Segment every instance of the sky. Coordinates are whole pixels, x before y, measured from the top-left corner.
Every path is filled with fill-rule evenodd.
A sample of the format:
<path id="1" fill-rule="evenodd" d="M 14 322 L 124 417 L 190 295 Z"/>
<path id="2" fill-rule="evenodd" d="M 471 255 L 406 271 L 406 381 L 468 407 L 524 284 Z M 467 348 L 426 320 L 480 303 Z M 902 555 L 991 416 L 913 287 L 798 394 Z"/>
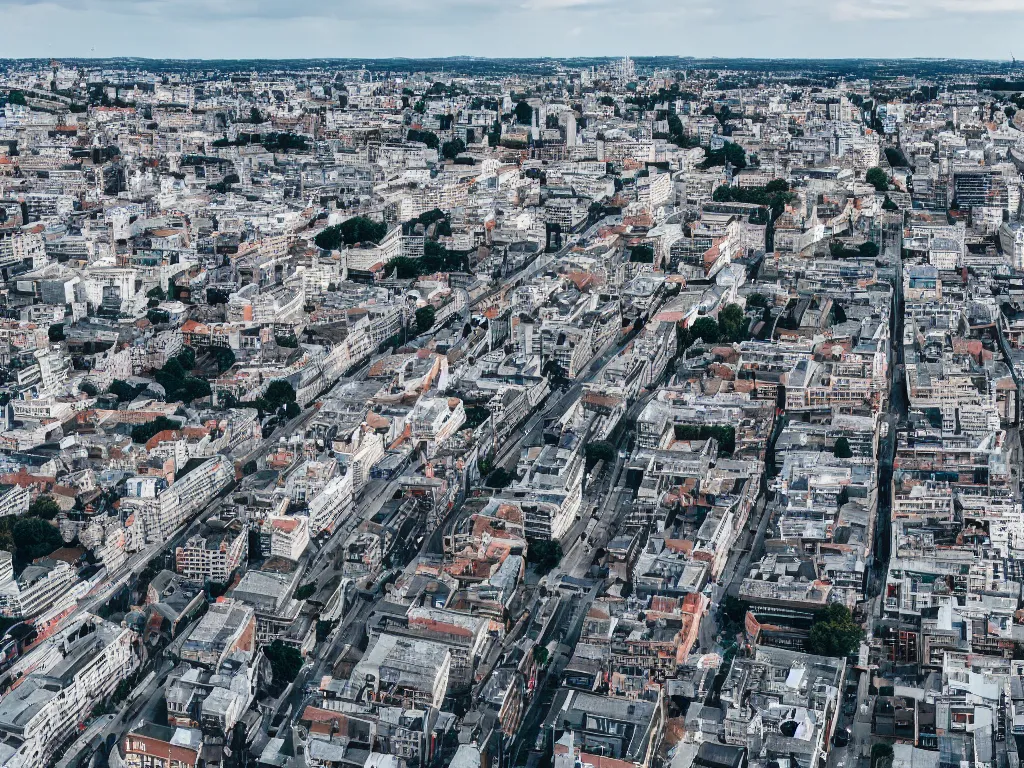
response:
<path id="1" fill-rule="evenodd" d="M 463 55 L 493 57 L 663 55 L 710 57 L 904 58 L 911 57 L 1009 59 L 1012 54 L 1024 58 L 1024 0 L 0 0 L 1 57 L 86 57 L 133 56 L 163 58 L 439 57 Z"/>

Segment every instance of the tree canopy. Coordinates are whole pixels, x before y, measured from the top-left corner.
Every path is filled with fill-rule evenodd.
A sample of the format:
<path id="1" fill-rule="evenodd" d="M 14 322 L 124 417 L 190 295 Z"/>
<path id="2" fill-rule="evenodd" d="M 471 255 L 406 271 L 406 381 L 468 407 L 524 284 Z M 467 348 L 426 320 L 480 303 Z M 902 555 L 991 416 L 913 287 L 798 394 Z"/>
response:
<path id="1" fill-rule="evenodd" d="M 545 573 L 549 571 L 561 561 L 563 554 L 561 546 L 557 541 L 541 540 L 530 541 L 527 552 L 527 561 L 536 565 L 538 570 Z"/>
<path id="2" fill-rule="evenodd" d="M 433 306 L 427 305 L 416 310 L 415 315 L 415 320 L 417 333 L 421 334 L 430 330 L 433 326 L 435 322 L 435 317 L 436 313 Z"/>
<path id="3" fill-rule="evenodd" d="M 848 608 L 841 604 L 833 603 L 815 615 L 807 645 L 809 652 L 816 655 L 844 658 L 857 649 L 864 635 L 863 627 L 855 623 Z"/>
<path id="4" fill-rule="evenodd" d="M 387 224 L 383 222 L 377 222 L 362 216 L 356 216 L 345 221 L 338 225 L 327 227 L 314 238 L 316 245 L 325 250 L 338 250 L 342 244 L 351 245 L 362 242 L 378 243 L 387 233 Z"/>
<path id="5" fill-rule="evenodd" d="M 749 323 L 741 307 L 736 304 L 728 304 L 719 312 L 718 321 L 719 334 L 722 339 L 734 342 L 745 341 L 749 336 L 747 330 Z"/>
<path id="6" fill-rule="evenodd" d="M 440 143 L 436 134 L 428 130 L 410 129 L 407 134 L 407 141 L 412 142 L 421 142 L 431 149 L 438 149 Z"/>
<path id="7" fill-rule="evenodd" d="M 691 336 L 695 339 L 699 338 L 705 342 L 713 344 L 718 341 L 720 336 L 718 324 L 714 318 L 705 316 L 697 319 L 690 327 Z"/>
<path id="8" fill-rule="evenodd" d="M 834 444 L 833 451 L 835 458 L 845 459 L 852 458 L 854 455 L 848 440 L 845 436 L 839 436 Z"/>
<path id="9" fill-rule="evenodd" d="M 865 177 L 866 182 L 873 185 L 877 191 L 887 191 L 889 187 L 889 178 L 885 171 L 879 167 L 872 167 L 866 172 Z"/>
<path id="10" fill-rule="evenodd" d="M 522 125 L 531 125 L 532 121 L 533 109 L 527 101 L 523 100 L 517 103 L 514 109 L 514 114 L 517 122 Z"/>
<path id="11" fill-rule="evenodd" d="M 271 644 L 264 649 L 265 654 L 270 664 L 275 687 L 280 689 L 296 678 L 303 665 L 302 655 L 297 649 L 287 645 L 279 639 L 275 639 Z"/>
<path id="12" fill-rule="evenodd" d="M 630 262 L 643 263 L 653 263 L 655 254 L 652 246 L 645 244 L 641 244 L 632 248 L 629 259 Z"/>
<path id="13" fill-rule="evenodd" d="M 461 138 L 457 138 L 444 143 L 441 148 L 441 154 L 444 159 L 454 159 L 466 149 L 465 143 Z"/>
<path id="14" fill-rule="evenodd" d="M 745 151 L 740 145 L 733 142 L 726 142 L 721 149 L 713 150 L 709 151 L 701 167 L 705 169 L 718 166 L 723 166 L 727 163 L 737 169 L 741 169 L 745 168 L 747 164 Z"/>
<path id="15" fill-rule="evenodd" d="M 53 520 L 62 509 L 50 495 L 39 495 L 32 503 L 29 507 L 28 512 L 30 516 L 42 518 L 48 520 Z"/>

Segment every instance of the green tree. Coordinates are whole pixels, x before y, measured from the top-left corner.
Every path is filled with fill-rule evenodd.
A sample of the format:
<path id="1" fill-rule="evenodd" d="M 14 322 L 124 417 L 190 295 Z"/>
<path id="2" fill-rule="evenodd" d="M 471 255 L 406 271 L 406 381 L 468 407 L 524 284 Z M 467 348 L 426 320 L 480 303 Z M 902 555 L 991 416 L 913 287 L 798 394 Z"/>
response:
<path id="1" fill-rule="evenodd" d="M 263 398 L 270 406 L 269 410 L 273 410 L 287 403 L 296 401 L 296 394 L 294 389 L 290 383 L 284 380 L 279 379 L 271 382 Z"/>
<path id="2" fill-rule="evenodd" d="M 769 304 L 767 297 L 759 293 L 755 293 L 746 298 L 746 306 L 753 308 L 767 308 Z"/>
<path id="3" fill-rule="evenodd" d="M 413 279 L 419 276 L 421 267 L 420 260 L 404 256 L 398 256 L 390 261 L 388 265 L 394 269 L 392 277 L 396 279 Z"/>
<path id="4" fill-rule="evenodd" d="M 864 635 L 864 629 L 854 622 L 850 610 L 841 604 L 833 603 L 815 615 L 807 645 L 809 653 L 822 656 L 845 657 L 857 649 Z"/>
<path id="5" fill-rule="evenodd" d="M 283 689 L 289 682 L 294 681 L 302 667 L 303 663 L 301 653 L 296 649 L 286 644 L 279 639 L 275 639 L 270 645 L 265 648 L 265 654 L 270 664 L 274 681 L 274 686 L 279 689 Z"/>
<path id="6" fill-rule="evenodd" d="M 517 122 L 521 125 L 531 125 L 532 123 L 533 109 L 527 101 L 523 100 L 517 103 L 514 109 L 514 114 Z"/>
<path id="7" fill-rule="evenodd" d="M 256 461 L 250 460 L 244 464 L 242 468 L 242 472 L 244 476 L 248 476 L 254 474 L 258 471 L 258 466 Z"/>
<path id="8" fill-rule="evenodd" d="M 419 142 L 424 144 L 431 149 L 438 149 L 440 143 L 436 134 L 428 130 L 410 129 L 407 133 L 407 141 L 412 142 Z"/>
<path id="9" fill-rule="evenodd" d="M 48 555 L 63 545 L 63 540 L 57 528 L 49 522 L 37 517 L 25 517 L 17 520 L 14 524 L 12 534 L 18 557 L 24 562 L 30 562 L 38 558 Z"/>
<path id="10" fill-rule="evenodd" d="M 549 660 L 549 652 L 546 647 L 539 645 L 535 645 L 532 650 L 532 654 L 533 658 L 540 667 L 545 667 Z"/>
<path id="11" fill-rule="evenodd" d="M 879 251 L 879 247 L 873 241 L 867 241 L 858 247 L 858 251 L 861 257 L 873 259 L 878 257 Z"/>
<path id="12" fill-rule="evenodd" d="M 749 336 L 747 330 L 749 323 L 741 307 L 736 304 L 727 304 L 720 312 L 718 318 L 718 326 L 722 338 L 729 341 L 738 342 L 746 340 Z"/>
<path id="13" fill-rule="evenodd" d="M 909 166 L 906 157 L 900 149 L 892 147 L 888 147 L 884 150 L 886 159 L 890 166 L 895 167 L 905 167 Z"/>
<path id="14" fill-rule="evenodd" d="M 891 199 L 887 193 L 884 199 L 882 206 L 883 210 L 893 212 L 901 210 Z"/>
<path id="15" fill-rule="evenodd" d="M 23 92 L 18 90 L 11 90 L 8 95 L 8 101 L 10 104 L 17 105 L 26 106 L 27 104 L 25 96 Z"/>
<path id="16" fill-rule="evenodd" d="M 212 346 L 208 349 L 210 354 L 217 364 L 218 372 L 223 373 L 232 367 L 236 361 L 235 355 L 229 347 L 217 346 Z"/>
<path id="17" fill-rule="evenodd" d="M 154 298 L 161 301 L 165 299 L 166 295 L 164 291 L 160 286 L 156 286 L 148 291 L 146 295 L 150 298 Z"/>
<path id="18" fill-rule="evenodd" d="M 432 306 L 428 305 L 415 310 L 415 320 L 417 333 L 421 334 L 427 332 L 433 327 L 435 320 L 435 311 Z"/>
<path id="19" fill-rule="evenodd" d="M 457 138 L 444 143 L 441 148 L 441 154 L 444 159 L 454 159 L 460 154 L 465 151 L 466 147 L 464 142 L 461 138 Z"/>
<path id="20" fill-rule="evenodd" d="M 747 164 L 745 151 L 740 145 L 733 142 L 726 142 L 721 149 L 709 151 L 701 167 L 705 169 L 718 166 L 723 166 L 727 163 L 739 170 L 745 168 Z"/>
<path id="21" fill-rule="evenodd" d="M 42 518 L 48 520 L 52 520 L 61 512 L 61 508 L 51 496 L 47 495 L 39 495 L 32 503 L 29 507 L 28 512 L 30 516 Z"/>
<path id="22" fill-rule="evenodd" d="M 361 242 L 367 242 L 378 243 L 387 233 L 387 224 L 383 222 L 377 222 L 362 216 L 356 216 L 345 221 L 338 225 L 330 226 L 321 231 L 314 239 L 316 245 L 325 250 L 339 250 L 342 244 L 351 245 Z"/>
<path id="23" fill-rule="evenodd" d="M 122 380 L 115 379 L 111 384 L 109 389 L 110 393 L 115 395 L 121 403 L 133 400 L 144 388 L 137 388 L 130 385 L 126 382 Z"/>
<path id="24" fill-rule="evenodd" d="M 180 423 L 163 416 L 158 416 L 154 420 L 140 424 L 132 428 L 131 435 L 133 442 L 143 444 L 159 433 L 166 430 L 176 430 L 180 428 Z"/>
<path id="25" fill-rule="evenodd" d="M 844 309 L 839 303 L 834 301 L 832 306 L 833 318 L 833 324 L 839 324 L 847 322 L 847 316 Z"/>
<path id="26" fill-rule="evenodd" d="M 877 191 L 883 192 L 888 190 L 889 186 L 889 178 L 885 171 L 879 167 L 872 167 L 866 172 L 865 177 L 866 182 L 873 185 Z"/>
<path id="27" fill-rule="evenodd" d="M 633 247 L 630 253 L 629 261 L 637 263 L 653 263 L 654 259 L 654 248 L 646 244 L 641 244 Z"/>
<path id="28" fill-rule="evenodd" d="M 713 318 L 704 316 L 697 319 L 690 327 L 691 336 L 695 339 L 699 338 L 705 342 L 712 344 L 718 341 L 720 334 L 718 323 Z"/>
<path id="29" fill-rule="evenodd" d="M 79 384 L 79 390 L 84 394 L 91 397 L 97 396 L 99 392 L 96 386 L 90 382 L 86 381 Z"/>
<path id="30" fill-rule="evenodd" d="M 49 326 L 48 331 L 48 338 L 51 343 L 56 343 L 65 340 L 64 323 L 57 323 Z"/>
<path id="31" fill-rule="evenodd" d="M 834 444 L 833 452 L 835 457 L 842 459 L 853 458 L 853 453 L 848 440 L 844 435 L 837 438 Z"/>
<path id="32" fill-rule="evenodd" d="M 891 768 L 894 757 L 894 750 L 891 744 L 884 743 L 876 743 L 871 746 L 870 761 L 871 768 Z"/>
<path id="33" fill-rule="evenodd" d="M 316 584 L 311 582 L 302 585 L 297 588 L 294 593 L 294 597 L 298 600 L 305 600 L 313 596 L 316 592 Z"/>
<path id="34" fill-rule="evenodd" d="M 515 476 L 500 467 L 493 470 L 486 479 L 485 484 L 488 488 L 507 488 L 512 482 Z"/>
<path id="35" fill-rule="evenodd" d="M 561 561 L 563 554 L 561 545 L 557 541 L 543 540 L 529 541 L 527 553 L 527 560 L 537 566 L 538 571 L 545 573 L 549 571 Z"/>
<path id="36" fill-rule="evenodd" d="M 585 447 L 585 454 L 587 462 L 591 467 L 599 461 L 609 462 L 614 460 L 616 454 L 614 446 L 609 441 L 600 440 L 598 441 L 588 442 Z"/>

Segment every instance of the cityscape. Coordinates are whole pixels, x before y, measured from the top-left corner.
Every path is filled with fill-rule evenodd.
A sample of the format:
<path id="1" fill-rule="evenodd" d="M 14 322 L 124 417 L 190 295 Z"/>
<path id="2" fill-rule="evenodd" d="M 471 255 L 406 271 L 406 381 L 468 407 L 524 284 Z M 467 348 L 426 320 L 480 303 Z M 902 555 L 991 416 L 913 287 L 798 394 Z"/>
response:
<path id="1" fill-rule="evenodd" d="M 1024 352 L 1024 67 L 1014 59 L 706 59 L 663 56 L 507 59 L 466 57 L 427 59 L 0 59 L 0 768 L 1018 768 L 1024 743 L 1024 517 L 1020 426 Z"/>

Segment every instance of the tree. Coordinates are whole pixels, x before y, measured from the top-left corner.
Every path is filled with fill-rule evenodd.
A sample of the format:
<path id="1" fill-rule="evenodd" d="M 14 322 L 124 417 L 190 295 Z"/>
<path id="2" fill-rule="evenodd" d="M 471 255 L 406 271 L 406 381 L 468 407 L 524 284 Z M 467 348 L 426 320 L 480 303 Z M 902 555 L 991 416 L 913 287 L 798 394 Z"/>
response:
<path id="1" fill-rule="evenodd" d="M 654 259 L 654 249 L 650 245 L 640 244 L 631 249 L 629 261 L 637 263 L 653 263 Z"/>
<path id="2" fill-rule="evenodd" d="M 719 327 L 714 318 L 708 317 L 700 317 L 691 325 L 690 329 L 691 335 L 694 339 L 698 338 L 707 343 L 714 343 L 718 341 L 719 337 Z"/>
<path id="3" fill-rule="evenodd" d="M 882 206 L 883 210 L 893 212 L 901 210 L 891 199 L 887 193 L 884 199 Z"/>
<path id="4" fill-rule="evenodd" d="M 285 404 L 285 414 L 287 418 L 293 419 L 301 414 L 301 408 L 298 403 L 293 401 Z"/>
<path id="5" fill-rule="evenodd" d="M 298 340 L 295 335 L 287 335 L 283 336 L 275 336 L 275 341 L 278 346 L 288 348 L 298 348 Z"/>
<path id="6" fill-rule="evenodd" d="M 438 149 L 440 143 L 436 134 L 430 131 L 415 129 L 410 129 L 407 134 L 407 141 L 412 142 L 419 142 L 424 144 L 431 149 Z"/>
<path id="7" fill-rule="evenodd" d="M 750 308 L 767 308 L 769 304 L 767 297 L 759 293 L 755 293 L 746 298 L 746 306 Z"/>
<path id="8" fill-rule="evenodd" d="M 872 167 L 866 172 L 865 177 L 866 182 L 873 185 L 877 191 L 883 192 L 888 190 L 889 186 L 889 178 L 885 171 L 879 167 Z"/>
<path id="9" fill-rule="evenodd" d="M 539 645 L 535 645 L 532 650 L 532 655 L 538 666 L 545 667 L 549 660 L 549 652 L 546 647 Z"/>
<path id="10" fill-rule="evenodd" d="M 29 562 L 37 558 L 46 556 L 63 545 L 63 539 L 55 526 L 45 520 L 35 517 L 25 517 L 15 521 L 12 532 L 13 542 L 17 550 L 17 554 L 22 561 Z"/>
<path id="11" fill-rule="evenodd" d="M 523 100 L 517 103 L 514 109 L 514 114 L 517 122 L 521 125 L 532 125 L 533 109 L 527 101 Z"/>
<path id="12" fill-rule="evenodd" d="M 885 157 L 890 166 L 895 167 L 907 167 L 909 164 L 904 154 L 899 148 L 887 147 L 885 150 Z"/>
<path id="13" fill-rule="evenodd" d="M 873 241 L 867 241 L 858 247 L 858 250 L 861 257 L 873 259 L 878 257 L 879 251 L 879 247 Z"/>
<path id="14" fill-rule="evenodd" d="M 64 325 L 63 323 L 49 325 L 48 332 L 48 338 L 51 343 L 56 343 L 65 340 Z"/>
<path id="15" fill-rule="evenodd" d="M 538 571 L 545 573 L 549 571 L 561 561 L 563 554 L 561 546 L 557 541 L 543 540 L 535 540 L 528 543 L 527 560 L 537 566 Z"/>
<path id="16" fill-rule="evenodd" d="M 738 342 L 746 340 L 749 336 L 747 330 L 749 323 L 741 307 L 736 304 L 727 304 L 720 312 L 718 318 L 718 326 L 722 338 L 729 341 Z"/>
<path id="17" fill-rule="evenodd" d="M 894 757 L 894 750 L 891 744 L 883 743 L 874 743 L 871 748 L 871 762 L 870 764 L 871 768 L 891 768 Z"/>
<path id="18" fill-rule="evenodd" d="M 833 603 L 815 615 L 807 645 L 809 653 L 822 656 L 846 657 L 858 647 L 864 635 L 862 627 L 854 622 L 850 610 L 840 603 Z"/>
<path id="19" fill-rule="evenodd" d="M 158 416 L 154 420 L 140 424 L 132 428 L 131 435 L 133 442 L 140 444 L 144 444 L 160 432 L 168 430 L 175 430 L 180 428 L 180 423 L 163 416 Z"/>
<path id="20" fill-rule="evenodd" d="M 420 264 L 419 260 L 405 256 L 397 256 L 389 262 L 390 266 L 394 268 L 392 277 L 396 279 L 412 279 L 420 276 Z"/>
<path id="21" fill-rule="evenodd" d="M 17 105 L 26 106 L 27 104 L 23 91 L 13 90 L 8 93 L 8 101 L 10 104 Z"/>
<path id="22" fill-rule="evenodd" d="M 461 138 L 457 138 L 444 143 L 441 148 L 441 154 L 443 158 L 450 159 L 454 159 L 466 149 L 465 144 Z"/>
<path id="23" fill-rule="evenodd" d="M 316 584 L 311 582 L 302 585 L 297 588 L 294 593 L 294 597 L 298 600 L 305 600 L 313 596 L 316 592 Z"/>
<path id="24" fill-rule="evenodd" d="M 832 312 L 833 310 L 833 324 L 839 324 L 847 322 L 847 316 L 844 309 L 838 302 L 833 301 Z"/>
<path id="25" fill-rule="evenodd" d="M 29 507 L 28 512 L 30 516 L 42 518 L 48 520 L 52 520 L 61 512 L 61 508 L 51 496 L 47 495 L 39 495 L 32 503 Z"/>
<path id="26" fill-rule="evenodd" d="M 99 394 L 97 387 L 90 382 L 86 381 L 80 384 L 79 389 L 82 393 L 88 396 L 93 397 Z"/>
<path id="27" fill-rule="evenodd" d="M 427 332 L 433 327 L 435 320 L 435 311 L 432 306 L 428 305 L 415 310 L 415 320 L 417 333 L 421 334 Z"/>
<path id="28" fill-rule="evenodd" d="M 267 410 L 274 410 L 289 402 L 296 402 L 296 396 L 295 390 L 289 382 L 280 379 L 271 382 L 262 400 L 268 405 Z"/>
<path id="29" fill-rule="evenodd" d="M 301 653 L 296 649 L 286 644 L 279 639 L 275 639 L 270 645 L 265 648 L 265 654 L 271 666 L 275 687 L 283 689 L 287 683 L 294 681 L 302 667 L 303 663 Z"/>
<path id="30" fill-rule="evenodd" d="M 321 231 L 314 239 L 316 245 L 325 250 L 338 250 L 342 244 L 351 245 L 361 242 L 367 242 L 378 243 L 387 233 L 387 224 L 383 222 L 376 222 L 363 216 L 356 216 L 345 221 L 338 225 L 328 227 Z"/>
<path id="31" fill-rule="evenodd" d="M 229 347 L 217 346 L 210 346 L 209 353 L 216 363 L 218 368 L 218 372 L 223 373 L 232 367 L 237 360 L 233 352 Z"/>
<path id="32" fill-rule="evenodd" d="M 741 146 L 733 142 L 726 142 L 722 148 L 708 152 L 704 161 L 701 167 L 705 169 L 718 166 L 723 166 L 727 163 L 735 168 L 740 170 L 746 167 L 746 154 Z"/>
<path id="33" fill-rule="evenodd" d="M 487 478 L 484 484 L 489 488 L 504 488 L 509 486 L 514 479 L 513 475 L 500 467 L 493 470 Z"/>
<path id="34" fill-rule="evenodd" d="M 588 442 L 585 447 L 585 454 L 588 465 L 593 466 L 599 461 L 609 462 L 614 460 L 616 454 L 614 446 L 609 441 L 599 440 L 600 441 Z"/>
<path id="35" fill-rule="evenodd" d="M 164 291 L 160 286 L 156 286 L 147 292 L 146 296 L 150 298 L 154 298 L 161 301 L 165 299 L 166 295 Z"/>
<path id="36" fill-rule="evenodd" d="M 853 453 L 848 440 L 844 435 L 837 438 L 834 444 L 833 452 L 835 457 L 842 459 L 853 458 Z"/>
<path id="37" fill-rule="evenodd" d="M 126 382 L 122 380 L 115 379 L 111 384 L 109 389 L 110 393 L 115 395 L 121 403 L 133 400 L 144 388 L 137 388 L 130 385 Z"/>
<path id="38" fill-rule="evenodd" d="M 256 461 L 250 460 L 244 464 L 242 468 L 242 472 L 244 476 L 248 476 L 254 474 L 258 471 L 258 466 Z"/>

